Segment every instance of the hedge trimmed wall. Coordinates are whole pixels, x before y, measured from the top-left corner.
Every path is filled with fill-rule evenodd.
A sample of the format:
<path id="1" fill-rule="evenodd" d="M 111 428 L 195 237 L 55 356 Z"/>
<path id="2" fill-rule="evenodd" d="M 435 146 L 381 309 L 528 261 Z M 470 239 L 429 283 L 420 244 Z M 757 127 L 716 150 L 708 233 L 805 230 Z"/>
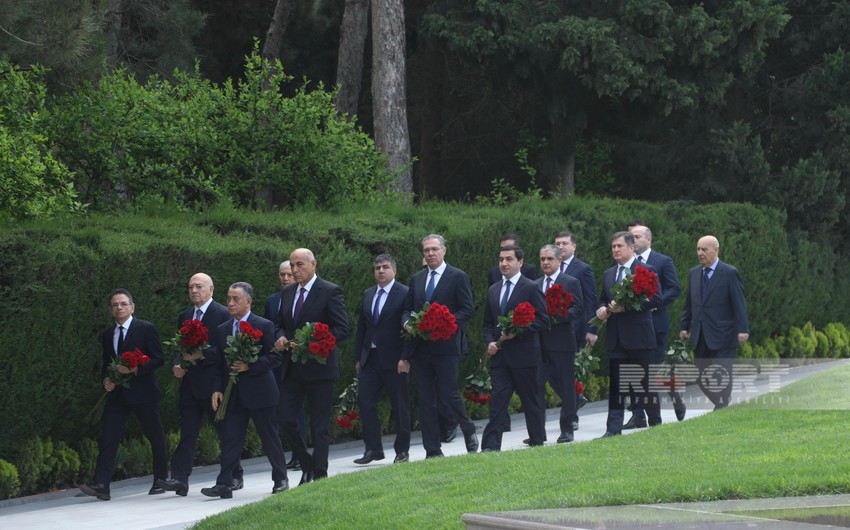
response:
<path id="1" fill-rule="evenodd" d="M 462 365 L 461 379 L 474 367 L 484 347 L 481 335 L 482 304 L 486 289 L 486 271 L 496 264 L 498 237 L 506 231 L 519 234 L 529 259 L 536 263 L 537 250 L 560 230 L 569 229 L 577 235 L 579 256 L 593 265 L 598 277 L 610 264 L 609 236 L 636 217 L 652 228 L 655 250 L 672 256 L 683 284 L 687 269 L 696 264 L 696 240 L 706 233 L 719 237 L 722 259 L 741 269 L 749 304 L 752 339 L 758 341 L 809 321 L 819 328 L 829 322 L 850 323 L 850 282 L 844 260 L 832 248 L 785 234 L 781 212 L 742 204 L 704 205 L 587 199 L 552 201 L 527 199 L 507 207 L 427 203 L 412 208 L 389 204 L 328 211 L 303 209 L 270 213 L 243 212 L 222 208 L 204 213 L 173 212 L 161 206 L 146 214 L 105 215 L 40 222 L 5 224 L 0 235 L 0 356 L 0 384 L 5 392 L 0 411 L 4 426 L 0 434 L 0 458 L 14 460 L 22 441 L 36 435 L 74 444 L 83 437 L 98 436 L 100 426 L 87 426 L 82 419 L 100 395 L 98 333 L 110 324 L 106 296 L 115 287 L 128 288 L 136 298 L 136 317 L 155 322 L 164 340 L 174 334 L 177 313 L 188 305 L 186 282 L 195 271 L 208 272 L 216 283 L 215 299 L 223 301 L 229 283 L 248 280 L 255 288 L 254 309 L 262 315 L 264 298 L 277 288 L 277 266 L 296 247 L 307 246 L 317 255 L 319 275 L 342 286 L 353 325 L 362 290 L 373 283 L 372 260 L 375 254 L 389 252 L 399 263 L 398 279 L 405 283 L 420 266 L 419 240 L 428 233 L 441 233 L 447 238 L 447 261 L 467 271 L 472 279 L 477 311 L 469 330 L 471 353 Z M 340 391 L 353 378 L 352 339 L 341 344 L 342 376 L 337 386 Z M 160 405 L 167 431 L 177 429 L 176 398 L 165 398 Z M 675 329 L 685 296 L 672 309 Z M 159 370 L 162 384 L 170 377 L 169 369 Z M 138 427 L 131 421 L 130 434 L 139 436 Z"/>

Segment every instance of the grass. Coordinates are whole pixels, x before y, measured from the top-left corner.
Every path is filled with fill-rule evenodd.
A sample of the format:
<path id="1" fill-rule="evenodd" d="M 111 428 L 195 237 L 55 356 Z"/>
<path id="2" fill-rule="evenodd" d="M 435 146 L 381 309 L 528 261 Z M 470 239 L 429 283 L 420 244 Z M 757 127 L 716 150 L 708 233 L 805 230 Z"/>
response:
<path id="1" fill-rule="evenodd" d="M 637 434 L 582 443 L 424 461 L 342 475 L 307 485 L 249 506 L 236 508 L 201 521 L 195 528 L 316 528 L 331 529 L 372 528 L 463 528 L 461 517 L 463 513 L 594 506 L 843 493 L 850 492 L 850 462 L 846 459 L 850 444 L 844 428 L 850 421 L 850 366 L 841 366 L 817 374 L 779 391 L 769 403 L 753 403 L 725 409 L 679 424 L 666 424 Z"/>

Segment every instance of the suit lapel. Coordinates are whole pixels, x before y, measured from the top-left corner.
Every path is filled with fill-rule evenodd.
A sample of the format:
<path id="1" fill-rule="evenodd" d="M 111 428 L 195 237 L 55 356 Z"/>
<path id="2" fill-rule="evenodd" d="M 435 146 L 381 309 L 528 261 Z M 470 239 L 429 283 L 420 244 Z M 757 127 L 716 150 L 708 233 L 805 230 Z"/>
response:
<path id="1" fill-rule="evenodd" d="M 366 296 L 363 301 L 363 310 L 370 320 L 372 320 L 373 310 L 372 312 L 372 307 L 377 290 L 377 285 L 369 289 Z M 377 324 L 377 322 L 372 322 L 373 324 Z"/>

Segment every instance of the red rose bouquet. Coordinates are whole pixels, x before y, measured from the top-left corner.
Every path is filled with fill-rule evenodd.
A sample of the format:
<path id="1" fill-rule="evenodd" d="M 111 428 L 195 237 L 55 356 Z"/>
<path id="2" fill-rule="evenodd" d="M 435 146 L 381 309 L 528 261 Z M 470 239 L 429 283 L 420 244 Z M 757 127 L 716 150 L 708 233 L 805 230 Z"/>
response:
<path id="1" fill-rule="evenodd" d="M 593 356 L 593 347 L 589 342 L 576 353 L 574 362 L 576 381 L 576 392 L 582 394 L 585 386 L 589 382 L 591 374 L 600 367 L 600 357 Z"/>
<path id="2" fill-rule="evenodd" d="M 314 360 L 321 364 L 327 364 L 327 360 L 336 345 L 336 338 L 330 333 L 328 325 L 321 322 L 308 323 L 303 327 L 297 330 L 295 340 L 288 343 L 291 350 L 291 358 L 293 362 L 300 362 L 304 364 L 310 360 Z"/>
<path id="3" fill-rule="evenodd" d="M 135 375 L 131 373 L 127 374 L 120 373 L 117 369 L 119 365 L 124 366 L 132 370 L 140 366 L 144 366 L 150 362 L 150 357 L 145 354 L 138 348 L 131 351 L 123 352 L 120 356 L 112 360 L 110 364 L 107 368 L 107 376 L 117 387 L 130 388 L 130 382 Z M 102 416 L 106 400 L 111 392 L 106 390 L 101 396 L 93 408 L 86 417 L 87 421 L 93 424 L 100 420 Z"/>
<path id="4" fill-rule="evenodd" d="M 497 347 L 501 347 L 504 340 L 505 335 L 518 335 L 524 332 L 532 323 L 536 317 L 536 309 L 528 302 L 522 302 L 506 316 L 501 316 L 498 318 L 499 326 L 503 333 L 496 342 Z"/>
<path id="5" fill-rule="evenodd" d="M 616 304 L 628 311 L 639 311 L 643 303 L 648 301 L 657 294 L 659 287 L 659 282 L 656 274 L 643 266 L 638 265 L 633 275 L 627 273 L 622 282 L 613 286 L 613 299 Z M 589 322 L 590 326 L 603 327 L 607 321 L 600 320 L 598 317 L 593 317 Z M 606 312 L 611 313 L 610 309 L 606 308 Z"/>
<path id="6" fill-rule="evenodd" d="M 405 338 L 421 337 L 426 340 L 434 341 L 441 340 L 447 340 L 454 336 L 458 329 L 456 319 L 446 306 L 435 302 L 433 303 L 426 303 L 421 311 L 412 315 L 408 322 L 408 326 L 412 329 L 409 333 L 403 332 Z"/>
<path id="7" fill-rule="evenodd" d="M 340 402 L 336 409 L 335 424 L 345 433 L 351 432 L 356 435 L 361 431 L 362 427 L 357 399 L 358 379 L 354 378 L 353 382 L 347 386 L 339 396 Z"/>
<path id="8" fill-rule="evenodd" d="M 464 397 L 471 402 L 480 405 L 487 405 L 492 399 L 492 386 L 490 376 L 483 359 L 477 369 L 466 377 L 466 385 L 463 392 Z"/>
<path id="9" fill-rule="evenodd" d="M 168 352 L 180 359 L 178 364 L 182 369 L 187 370 L 196 364 L 197 360 L 204 359 L 202 354 L 200 359 L 192 360 L 187 360 L 185 356 L 193 356 L 208 347 L 208 328 L 202 324 L 201 320 L 184 320 L 183 325 L 172 339 L 163 343 L 166 347 Z M 178 394 L 183 380 L 175 377 L 168 386 L 167 393 L 170 395 Z"/>
<path id="10" fill-rule="evenodd" d="M 238 383 L 239 372 L 231 367 L 237 360 L 251 365 L 258 360 L 261 347 L 259 342 L 263 336 L 263 332 L 253 327 L 246 321 L 239 321 L 239 332 L 234 336 L 227 336 L 227 346 L 224 351 L 226 365 L 229 370 L 229 379 L 222 399 L 216 412 L 215 421 L 221 421 L 225 416 L 228 402 L 234 385 Z"/>
<path id="11" fill-rule="evenodd" d="M 552 317 L 549 321 L 550 329 L 556 318 L 562 318 L 567 316 L 574 299 L 573 295 L 565 290 L 561 284 L 554 284 L 545 292 L 545 299 L 548 313 Z"/>

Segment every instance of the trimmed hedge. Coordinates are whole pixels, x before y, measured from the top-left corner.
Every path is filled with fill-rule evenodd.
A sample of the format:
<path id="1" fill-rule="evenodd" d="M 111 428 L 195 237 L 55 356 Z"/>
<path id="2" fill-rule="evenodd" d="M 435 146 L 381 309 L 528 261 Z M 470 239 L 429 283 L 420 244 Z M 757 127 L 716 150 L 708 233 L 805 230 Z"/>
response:
<path id="1" fill-rule="evenodd" d="M 518 232 L 529 257 L 536 263 L 537 249 L 565 227 L 577 234 L 579 256 L 593 265 L 598 277 L 610 263 L 609 236 L 637 217 L 653 229 L 655 249 L 673 257 L 683 282 L 688 268 L 696 264 L 696 239 L 710 232 L 721 241 L 721 258 L 740 268 L 747 292 L 753 341 L 758 342 L 809 320 L 817 329 L 829 322 L 850 322 L 850 284 L 842 256 L 829 247 L 784 233 L 782 213 L 745 204 L 698 205 L 682 202 L 659 204 L 632 201 L 573 198 L 565 201 L 526 199 L 506 207 L 433 203 L 407 207 L 389 203 L 377 208 L 341 207 L 332 214 L 309 208 L 268 213 L 244 212 L 223 207 L 202 213 L 183 213 L 166 206 L 141 214 L 108 215 L 3 224 L 0 239 L 0 337 L 2 366 L 0 382 L 6 393 L 0 409 L 3 418 L 20 418 L 0 432 L 0 457 L 14 462 L 21 449 L 20 440 L 49 436 L 75 446 L 85 437 L 97 438 L 100 426 L 89 427 L 80 420 L 100 395 L 98 333 L 110 323 L 106 297 L 114 287 L 126 287 L 136 296 L 136 316 L 155 322 L 163 339 L 173 334 L 177 313 L 188 305 L 185 282 L 196 271 L 208 272 L 217 283 L 216 299 L 223 301 L 227 286 L 234 281 L 249 281 L 256 288 L 255 310 L 262 314 L 263 300 L 277 288 L 277 265 L 296 247 L 307 246 L 316 253 L 319 275 L 342 285 L 353 325 L 362 290 L 373 283 L 372 258 L 380 252 L 393 253 L 399 264 L 398 278 L 405 283 L 420 266 L 419 239 L 430 232 L 442 233 L 447 239 L 447 261 L 467 271 L 472 281 L 478 315 L 468 328 L 471 354 L 463 361 L 461 378 L 475 367 L 484 348 L 481 336 L 482 305 L 486 289 L 486 271 L 496 263 L 496 246 L 501 232 Z M 352 339 L 341 344 L 342 376 L 336 388 L 339 393 L 353 378 Z M 177 430 L 177 398 L 168 397 L 160 404 L 166 431 Z M 672 306 L 674 330 L 685 297 Z M 137 425 L 131 421 L 128 436 L 142 438 Z M 128 467 L 145 466 L 137 457 L 127 460 Z M 159 371 L 162 384 L 170 378 L 169 369 Z"/>

